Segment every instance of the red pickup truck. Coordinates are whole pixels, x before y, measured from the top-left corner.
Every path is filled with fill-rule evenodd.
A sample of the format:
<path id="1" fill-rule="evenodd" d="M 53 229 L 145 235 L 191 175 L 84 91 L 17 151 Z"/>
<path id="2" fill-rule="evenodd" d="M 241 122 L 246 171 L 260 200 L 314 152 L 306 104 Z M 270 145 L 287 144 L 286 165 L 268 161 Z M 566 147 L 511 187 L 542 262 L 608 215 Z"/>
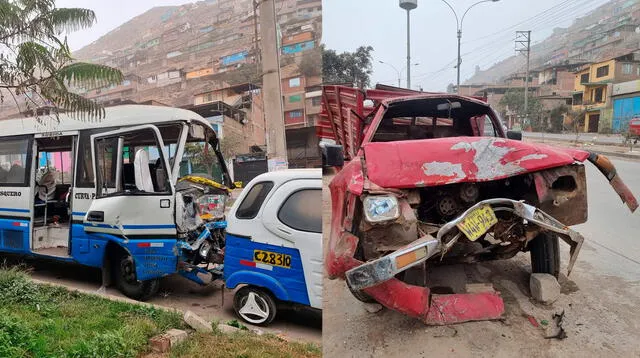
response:
<path id="1" fill-rule="evenodd" d="M 410 269 L 423 275 L 434 265 L 508 259 L 523 251 L 530 252 L 532 272 L 558 276 L 560 269 L 559 238 L 570 246 L 569 273 L 575 263 L 584 238 L 568 226 L 587 222 L 587 192 L 584 162 L 589 161 L 603 173 L 615 191 L 632 212 L 638 207 L 637 200 L 621 180 L 611 162 L 604 156 L 587 151 L 523 142 L 520 132 L 505 132 L 497 113 L 482 99 L 446 93 L 426 93 L 388 87 L 365 90 L 342 86 L 323 86 L 321 119 L 318 135 L 334 142 L 323 146 L 325 166 L 337 167 L 338 171 L 330 183 L 332 214 L 325 268 L 330 279 L 343 278 L 356 298 L 363 301 L 376 301 L 389 308 L 420 319 L 428 324 L 444 324 L 500 318 L 504 310 L 504 304 L 498 292 L 435 294 L 413 275 L 406 274 Z"/>

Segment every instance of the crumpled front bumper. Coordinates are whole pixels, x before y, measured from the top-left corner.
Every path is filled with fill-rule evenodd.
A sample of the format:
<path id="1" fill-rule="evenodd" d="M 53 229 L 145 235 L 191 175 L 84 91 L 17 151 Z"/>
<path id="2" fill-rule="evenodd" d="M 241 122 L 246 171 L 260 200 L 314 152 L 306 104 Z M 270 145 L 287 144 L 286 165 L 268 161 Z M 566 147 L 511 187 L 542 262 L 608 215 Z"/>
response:
<path id="1" fill-rule="evenodd" d="M 447 324 L 478 320 L 499 319 L 504 311 L 504 303 L 497 292 L 488 292 L 468 294 L 431 295 L 429 288 L 410 285 L 394 278 L 397 274 L 421 263 L 438 254 L 444 254 L 463 235 L 459 232 L 455 237 L 445 244 L 442 239 L 474 210 L 488 204 L 495 212 L 508 211 L 520 217 L 529 224 L 534 224 L 544 230 L 554 232 L 570 246 L 570 257 L 568 271 L 570 273 L 574 265 L 584 240 L 582 236 L 539 209 L 523 202 L 509 199 L 498 198 L 480 201 L 455 219 L 442 226 L 435 237 L 427 235 L 396 251 L 373 261 L 363 263 L 355 259 L 351 250 L 343 250 L 340 255 L 346 272 L 345 277 L 350 287 L 355 290 L 362 290 L 387 307 L 421 319 L 428 324 Z M 358 238 L 345 232 L 341 241 L 352 243 L 347 246 L 355 250 L 354 239 L 357 243 Z"/>

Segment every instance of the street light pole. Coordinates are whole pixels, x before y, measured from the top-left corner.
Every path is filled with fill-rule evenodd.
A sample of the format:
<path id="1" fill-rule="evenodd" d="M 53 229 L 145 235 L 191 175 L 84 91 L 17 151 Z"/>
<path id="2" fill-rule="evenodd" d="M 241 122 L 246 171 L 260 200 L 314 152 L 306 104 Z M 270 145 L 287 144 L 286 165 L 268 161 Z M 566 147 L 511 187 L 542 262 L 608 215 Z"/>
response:
<path id="1" fill-rule="evenodd" d="M 400 71 L 398 71 L 396 67 L 389 63 L 382 61 L 379 60 L 378 62 L 382 64 L 385 64 L 391 67 L 396 71 L 398 82 L 398 87 L 401 87 L 401 78 Z"/>
<path id="2" fill-rule="evenodd" d="M 462 62 L 461 57 L 461 47 L 462 29 L 463 21 L 470 9 L 482 3 L 491 2 L 497 2 L 501 0 L 483 0 L 475 3 L 468 7 L 464 13 L 461 19 L 459 20 L 457 13 L 453 7 L 445 0 L 440 0 L 443 2 L 452 10 L 456 19 L 457 32 L 458 52 L 456 69 L 457 67 L 457 91 L 460 95 L 460 67 Z"/>
<path id="3" fill-rule="evenodd" d="M 411 81 L 410 72 L 411 74 L 410 68 L 411 70 L 410 61 L 411 63 L 410 54 L 410 9 L 406 9 L 407 17 L 407 81 L 406 79 L 407 85 L 407 89 L 411 89 L 411 84 L 410 79 Z"/>
<path id="4" fill-rule="evenodd" d="M 407 13 L 407 66 L 407 89 L 411 89 L 411 80 L 410 73 L 411 68 L 410 49 L 410 11 L 417 8 L 417 0 L 399 0 L 399 6 L 403 9 L 405 9 Z"/>

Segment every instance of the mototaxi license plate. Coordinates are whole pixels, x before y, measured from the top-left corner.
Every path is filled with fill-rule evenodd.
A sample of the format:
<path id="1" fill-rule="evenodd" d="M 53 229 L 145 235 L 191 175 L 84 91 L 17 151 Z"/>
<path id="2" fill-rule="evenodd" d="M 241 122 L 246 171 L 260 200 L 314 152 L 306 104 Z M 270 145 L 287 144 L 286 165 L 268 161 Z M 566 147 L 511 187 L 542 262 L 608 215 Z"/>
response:
<path id="1" fill-rule="evenodd" d="M 475 241 L 488 231 L 491 227 L 497 223 L 497 219 L 492 208 L 488 205 L 484 205 L 470 212 L 462 221 L 457 224 L 457 226 L 465 235 L 470 241 Z"/>
<path id="2" fill-rule="evenodd" d="M 291 256 L 286 254 L 272 252 L 268 251 L 258 250 L 254 250 L 253 262 L 256 262 L 286 268 L 291 268 Z"/>

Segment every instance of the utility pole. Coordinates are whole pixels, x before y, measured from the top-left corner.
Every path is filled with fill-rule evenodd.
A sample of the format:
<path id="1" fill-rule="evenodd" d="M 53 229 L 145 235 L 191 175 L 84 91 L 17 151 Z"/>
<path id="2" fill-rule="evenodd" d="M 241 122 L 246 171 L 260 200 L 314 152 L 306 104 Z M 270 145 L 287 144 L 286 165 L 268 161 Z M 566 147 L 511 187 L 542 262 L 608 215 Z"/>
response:
<path id="1" fill-rule="evenodd" d="M 528 124 L 528 97 L 529 79 L 530 55 L 531 35 L 531 31 L 516 31 L 516 52 L 519 52 L 521 54 L 526 54 L 526 67 L 524 99 L 524 114 L 523 129 L 525 128 L 525 124 Z"/>
<path id="2" fill-rule="evenodd" d="M 262 93 L 264 102 L 265 124 L 267 131 L 267 154 L 269 162 L 269 170 L 276 170 L 288 168 L 286 141 L 285 126 L 283 114 L 282 94 L 280 73 L 279 52 L 276 23 L 276 16 L 274 0 L 262 0 L 259 4 L 260 27 L 261 37 L 261 50 L 262 68 L 263 72 L 262 79 L 263 84 Z"/>

